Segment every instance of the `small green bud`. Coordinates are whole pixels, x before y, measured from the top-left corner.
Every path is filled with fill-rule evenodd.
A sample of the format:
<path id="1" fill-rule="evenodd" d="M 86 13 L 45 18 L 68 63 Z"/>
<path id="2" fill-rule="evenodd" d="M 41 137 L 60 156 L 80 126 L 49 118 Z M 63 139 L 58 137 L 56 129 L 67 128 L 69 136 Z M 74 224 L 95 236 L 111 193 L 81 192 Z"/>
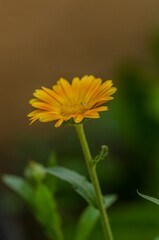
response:
<path id="1" fill-rule="evenodd" d="M 45 178 L 46 174 L 45 169 L 43 165 L 35 162 L 33 161 L 29 161 L 28 165 L 25 170 L 24 173 L 24 174 L 29 180 L 33 180 L 35 182 L 40 182 Z"/>
<path id="2" fill-rule="evenodd" d="M 104 158 L 108 155 L 108 146 L 104 145 L 101 146 L 101 151 L 100 152 L 93 160 L 93 164 L 97 165 L 96 164 L 100 161 L 105 159 Z"/>

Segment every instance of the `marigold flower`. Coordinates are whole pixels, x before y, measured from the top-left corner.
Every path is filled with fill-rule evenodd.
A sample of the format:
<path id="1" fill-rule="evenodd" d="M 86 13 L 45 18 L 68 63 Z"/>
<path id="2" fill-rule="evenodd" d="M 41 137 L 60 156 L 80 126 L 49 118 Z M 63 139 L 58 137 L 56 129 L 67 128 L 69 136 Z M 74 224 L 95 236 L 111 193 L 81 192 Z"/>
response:
<path id="1" fill-rule="evenodd" d="M 62 78 L 51 89 L 43 87 L 34 91 L 33 95 L 35 98 L 30 100 L 30 104 L 37 110 L 32 111 L 28 116 L 31 121 L 31 125 L 34 121 L 38 120 L 41 122 L 48 122 L 56 120 L 55 127 L 59 127 L 63 122 L 68 122 L 73 119 L 73 123 L 81 123 L 84 119 L 95 118 L 99 118 L 100 116 L 98 112 L 109 110 L 107 106 L 103 106 L 103 104 L 114 98 L 111 95 L 116 92 L 116 88 L 111 86 L 113 85 L 112 80 L 108 80 L 103 83 L 101 78 L 96 78 L 93 76 L 85 76 L 80 79 L 77 77 L 73 78 L 71 85 L 66 79 Z"/>

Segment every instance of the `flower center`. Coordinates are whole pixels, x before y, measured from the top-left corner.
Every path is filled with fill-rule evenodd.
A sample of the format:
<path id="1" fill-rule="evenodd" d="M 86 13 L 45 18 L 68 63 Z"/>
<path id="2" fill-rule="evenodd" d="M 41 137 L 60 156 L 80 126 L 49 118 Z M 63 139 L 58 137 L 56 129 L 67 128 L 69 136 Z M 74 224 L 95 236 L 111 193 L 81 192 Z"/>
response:
<path id="1" fill-rule="evenodd" d="M 80 114 L 84 113 L 86 109 L 83 102 L 79 103 L 81 104 L 69 104 L 61 106 L 61 112 L 60 110 L 61 115 L 66 116 L 78 114 Z"/>

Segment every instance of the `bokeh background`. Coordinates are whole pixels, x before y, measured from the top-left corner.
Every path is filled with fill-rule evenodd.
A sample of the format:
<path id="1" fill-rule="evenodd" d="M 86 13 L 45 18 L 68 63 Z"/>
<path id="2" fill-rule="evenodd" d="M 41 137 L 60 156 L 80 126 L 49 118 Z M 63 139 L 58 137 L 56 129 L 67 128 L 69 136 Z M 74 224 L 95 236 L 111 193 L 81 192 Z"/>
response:
<path id="1" fill-rule="evenodd" d="M 107 144 L 109 148 L 109 156 L 98 168 L 103 194 L 118 193 L 118 201 L 109 211 L 110 218 L 115 238 L 119 240 L 134 239 L 146 240 L 153 239 L 159 234 L 159 211 L 158 207 L 139 198 L 136 192 L 136 188 L 146 194 L 159 197 L 159 51 L 159 2 L 155 0 L 140 0 L 136 1 L 124 0 L 103 1 L 61 0 L 57 1 L 51 0 L 20 1 L 0 0 L 0 27 L 1 31 L 0 44 L 0 77 L 1 81 L 0 96 L 1 109 L 0 126 L 0 147 L 1 151 L 0 166 L 1 174 L 8 173 L 21 175 L 28 161 L 32 159 L 45 164 L 52 150 L 56 153 L 59 165 L 65 166 L 87 175 L 80 147 L 74 130 L 70 127 L 62 127 L 56 130 L 52 123 L 44 124 L 37 122 L 30 127 L 26 115 L 32 110 L 27 101 L 32 97 L 33 90 L 42 86 L 50 87 L 61 77 L 71 80 L 75 75 L 80 77 L 91 74 L 104 79 L 113 79 L 115 85 L 118 89 L 114 100 L 109 103 L 109 111 L 103 114 L 99 120 L 88 121 L 85 126 L 90 146 L 93 150 L 93 155 L 98 154 L 101 144 Z M 17 240 L 46 239 L 41 228 L 35 221 L 31 213 L 23 202 L 1 182 L 0 219 L 0 240 Z M 59 199 L 64 222 L 64 227 L 67 234 L 71 234 L 71 228 L 85 206 L 85 202 L 73 192 L 69 186 L 61 184 L 59 189 L 62 200 Z M 92 239 L 101 239 L 100 234 L 100 223 L 94 232 Z"/>

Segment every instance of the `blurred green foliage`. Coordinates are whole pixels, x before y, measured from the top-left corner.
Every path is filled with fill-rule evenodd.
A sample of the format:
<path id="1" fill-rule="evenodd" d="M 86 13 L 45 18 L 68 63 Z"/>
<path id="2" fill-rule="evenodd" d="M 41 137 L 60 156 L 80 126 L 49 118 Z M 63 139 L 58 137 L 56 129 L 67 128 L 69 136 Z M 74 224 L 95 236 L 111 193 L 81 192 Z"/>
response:
<path id="1" fill-rule="evenodd" d="M 93 186 L 85 177 L 76 172 L 64 167 L 55 166 L 56 161 L 54 153 L 53 155 L 52 153 L 50 158 L 49 156 L 49 167 L 44 167 L 43 165 L 36 162 L 30 162 L 25 169 L 24 173 L 25 177 L 24 178 L 14 175 L 4 175 L 2 179 L 5 184 L 19 195 L 27 203 L 31 210 L 36 220 L 42 225 L 48 239 L 62 240 L 66 239 L 61 227 L 62 221 L 58 210 L 57 209 L 57 202 L 55 196 L 57 188 L 54 179 L 56 177 L 69 183 L 77 193 L 85 199 L 88 203 L 88 207 L 84 210 L 79 218 L 75 235 L 73 233 L 68 239 L 88 240 L 91 233 L 100 217 L 100 215 L 97 206 L 97 202 L 96 197 Z M 116 195 L 103 196 L 104 203 L 104 207 L 107 208 L 111 206 L 117 199 Z M 51 174 L 52 178 L 49 177 Z M 48 176 L 50 181 L 45 181 L 49 179 Z M 49 184 L 52 183 L 52 186 Z"/>

